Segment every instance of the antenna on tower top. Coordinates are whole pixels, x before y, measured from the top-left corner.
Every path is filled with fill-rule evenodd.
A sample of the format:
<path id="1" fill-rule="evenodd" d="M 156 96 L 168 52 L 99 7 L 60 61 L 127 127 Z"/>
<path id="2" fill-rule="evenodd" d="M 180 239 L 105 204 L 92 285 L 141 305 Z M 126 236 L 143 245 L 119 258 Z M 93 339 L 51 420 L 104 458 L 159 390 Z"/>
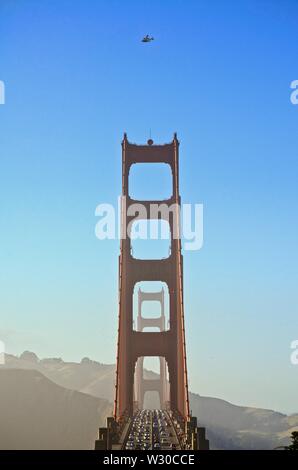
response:
<path id="1" fill-rule="evenodd" d="M 147 142 L 147 144 L 151 146 L 152 144 L 153 146 L 153 141 L 151 137 L 151 128 L 149 128 L 149 138 Z"/>

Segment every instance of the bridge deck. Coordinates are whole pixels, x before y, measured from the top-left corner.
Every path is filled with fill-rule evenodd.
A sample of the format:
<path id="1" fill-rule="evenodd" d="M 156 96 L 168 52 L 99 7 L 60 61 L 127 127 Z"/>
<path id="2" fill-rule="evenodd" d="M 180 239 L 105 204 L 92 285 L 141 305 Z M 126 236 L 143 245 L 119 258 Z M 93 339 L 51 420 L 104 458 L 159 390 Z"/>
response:
<path id="1" fill-rule="evenodd" d="M 125 431 L 126 435 L 122 438 L 123 442 L 123 449 L 138 450 L 165 450 L 180 449 L 180 445 L 174 424 L 168 412 L 164 410 L 140 410 L 133 417 L 129 429 Z"/>

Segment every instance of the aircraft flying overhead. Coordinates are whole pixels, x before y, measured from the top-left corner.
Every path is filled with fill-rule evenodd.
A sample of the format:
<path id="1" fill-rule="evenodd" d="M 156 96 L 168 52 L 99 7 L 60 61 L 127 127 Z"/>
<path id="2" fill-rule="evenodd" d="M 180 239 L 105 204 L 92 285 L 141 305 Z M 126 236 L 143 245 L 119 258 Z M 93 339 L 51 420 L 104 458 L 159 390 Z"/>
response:
<path id="1" fill-rule="evenodd" d="M 144 38 L 143 36 L 142 42 L 146 43 L 149 42 L 153 41 L 154 39 L 154 37 L 151 37 L 147 34 Z"/>

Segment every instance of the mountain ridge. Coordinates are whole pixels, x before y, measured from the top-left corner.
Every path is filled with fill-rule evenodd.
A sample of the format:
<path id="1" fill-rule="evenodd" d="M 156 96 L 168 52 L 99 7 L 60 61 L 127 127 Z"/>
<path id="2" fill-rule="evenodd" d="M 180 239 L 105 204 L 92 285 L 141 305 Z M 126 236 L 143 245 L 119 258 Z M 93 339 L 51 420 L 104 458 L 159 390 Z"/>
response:
<path id="1" fill-rule="evenodd" d="M 281 445 L 287 445 L 289 441 L 289 435 L 294 430 L 298 430 L 298 414 L 287 415 L 272 410 L 235 405 L 223 399 L 202 396 L 196 393 L 190 393 L 190 403 L 193 415 L 197 416 L 199 424 L 206 427 L 208 437 L 211 442 L 211 447 L 219 449 L 269 449 Z M 91 399 L 105 400 L 106 411 L 97 416 L 98 426 L 103 424 L 106 416 L 111 412 L 114 393 L 115 365 L 111 364 L 104 364 L 85 358 L 79 363 L 73 362 L 65 362 L 60 358 L 53 358 L 39 359 L 34 353 L 24 352 L 20 357 L 9 355 L 5 355 L 5 365 L 0 366 L 0 373 L 6 370 L 34 371 L 38 372 L 48 380 L 62 389 L 82 394 Z M 153 371 L 145 371 L 147 377 L 158 377 Z M 92 433 L 96 432 L 93 424 Z M 79 402 L 84 402 L 82 396 Z M 7 403 L 8 407 L 14 405 Z M 78 445 L 77 441 L 73 445 Z"/>

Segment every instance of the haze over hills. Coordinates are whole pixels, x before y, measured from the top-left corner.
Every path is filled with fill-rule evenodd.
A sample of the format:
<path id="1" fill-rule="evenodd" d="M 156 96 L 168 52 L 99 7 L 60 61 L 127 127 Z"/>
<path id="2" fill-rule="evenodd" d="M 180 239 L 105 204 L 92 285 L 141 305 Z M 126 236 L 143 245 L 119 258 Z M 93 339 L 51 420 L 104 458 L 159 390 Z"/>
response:
<path id="1" fill-rule="evenodd" d="M 32 449 L 36 450 L 49 449 L 65 449 L 69 450 L 82 449 L 93 449 L 98 426 L 105 424 L 105 417 L 111 413 L 111 406 L 108 401 L 75 391 L 66 389 L 52 382 L 39 372 L 35 370 L 5 369 L 0 368 L 0 449 L 4 450 L 21 449 Z"/>
<path id="2" fill-rule="evenodd" d="M 6 364 L 0 367 L 0 448 L 5 449 L 17 448 L 36 449 L 46 448 L 59 449 L 71 449 L 92 448 L 98 427 L 104 424 L 106 416 L 111 414 L 114 390 L 115 366 L 98 363 L 87 358 L 83 359 L 81 363 L 65 362 L 58 358 L 52 358 L 39 360 L 35 354 L 27 352 L 18 357 L 6 354 Z M 270 410 L 248 407 L 237 406 L 220 399 L 200 396 L 191 392 L 190 401 L 193 415 L 198 417 L 199 423 L 206 427 L 212 448 L 225 449 L 268 449 L 288 444 L 291 431 L 298 430 L 298 414 L 289 416 Z M 154 372 L 146 371 L 147 376 L 158 378 Z"/>

